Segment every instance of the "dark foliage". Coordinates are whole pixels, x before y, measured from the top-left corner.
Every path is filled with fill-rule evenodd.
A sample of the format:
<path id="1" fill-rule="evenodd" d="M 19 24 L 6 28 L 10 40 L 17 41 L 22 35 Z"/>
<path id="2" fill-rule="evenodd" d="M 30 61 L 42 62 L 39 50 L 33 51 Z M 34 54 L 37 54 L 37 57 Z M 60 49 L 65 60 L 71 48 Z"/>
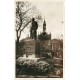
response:
<path id="1" fill-rule="evenodd" d="M 16 62 L 16 75 L 30 75 L 34 76 L 39 75 L 40 76 L 47 75 L 53 68 L 54 67 L 45 61 L 40 61 L 42 60 L 37 61 L 28 59 L 24 60 L 21 60 L 20 62 L 19 58 Z"/>

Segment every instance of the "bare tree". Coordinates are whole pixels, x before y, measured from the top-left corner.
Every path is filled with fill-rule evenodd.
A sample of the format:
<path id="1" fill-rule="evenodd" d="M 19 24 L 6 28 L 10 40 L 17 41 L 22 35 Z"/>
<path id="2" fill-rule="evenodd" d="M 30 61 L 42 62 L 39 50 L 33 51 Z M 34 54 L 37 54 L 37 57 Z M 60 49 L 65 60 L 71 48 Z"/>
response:
<path id="1" fill-rule="evenodd" d="M 41 15 L 38 11 L 36 7 L 31 4 L 31 3 L 27 1 L 28 2 L 22 2 L 18 1 L 20 2 L 16 2 L 16 36 L 17 40 L 16 40 L 18 44 L 21 36 L 22 31 L 28 26 L 31 21 L 31 20 L 33 17 L 37 19 L 37 20 L 41 20 Z"/>

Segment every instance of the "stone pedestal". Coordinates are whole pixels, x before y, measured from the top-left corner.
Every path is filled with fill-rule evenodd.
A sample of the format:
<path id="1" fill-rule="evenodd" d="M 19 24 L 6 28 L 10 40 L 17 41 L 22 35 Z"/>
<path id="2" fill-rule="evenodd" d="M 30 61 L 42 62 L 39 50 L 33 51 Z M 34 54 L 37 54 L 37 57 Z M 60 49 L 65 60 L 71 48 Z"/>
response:
<path id="1" fill-rule="evenodd" d="M 40 49 L 39 41 L 31 39 L 27 40 L 25 40 L 24 49 L 25 47 L 25 53 L 27 57 L 31 56 L 30 57 L 32 56 L 35 57 L 39 57 L 40 52 L 39 48 Z"/>

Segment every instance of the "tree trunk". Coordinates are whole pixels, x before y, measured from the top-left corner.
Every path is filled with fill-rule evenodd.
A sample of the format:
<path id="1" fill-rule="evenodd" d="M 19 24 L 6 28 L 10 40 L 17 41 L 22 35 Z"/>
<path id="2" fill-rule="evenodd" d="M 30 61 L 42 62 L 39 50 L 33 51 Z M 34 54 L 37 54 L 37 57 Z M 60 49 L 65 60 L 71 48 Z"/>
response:
<path id="1" fill-rule="evenodd" d="M 16 43 L 16 59 L 19 55 L 19 38 L 17 38 Z"/>

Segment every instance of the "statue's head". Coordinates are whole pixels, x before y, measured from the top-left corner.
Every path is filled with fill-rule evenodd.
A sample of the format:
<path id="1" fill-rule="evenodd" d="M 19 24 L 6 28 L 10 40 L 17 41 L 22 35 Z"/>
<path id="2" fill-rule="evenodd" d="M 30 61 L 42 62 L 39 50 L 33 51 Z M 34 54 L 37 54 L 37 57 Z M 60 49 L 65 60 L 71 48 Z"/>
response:
<path id="1" fill-rule="evenodd" d="M 32 17 L 32 21 L 35 21 L 34 17 L 33 19 Z"/>

